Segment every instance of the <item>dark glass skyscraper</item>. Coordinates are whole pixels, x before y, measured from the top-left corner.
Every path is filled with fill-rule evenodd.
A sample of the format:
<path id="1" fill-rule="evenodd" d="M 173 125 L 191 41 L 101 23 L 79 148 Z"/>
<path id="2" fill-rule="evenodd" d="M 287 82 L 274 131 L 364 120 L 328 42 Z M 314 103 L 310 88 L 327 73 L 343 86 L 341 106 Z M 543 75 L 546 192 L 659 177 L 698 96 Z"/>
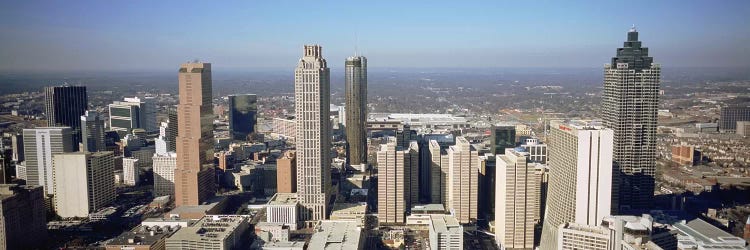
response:
<path id="1" fill-rule="evenodd" d="M 345 94 L 346 98 L 345 102 L 346 120 L 347 156 L 350 165 L 358 165 L 367 162 L 367 140 L 365 131 L 367 115 L 367 59 L 362 56 L 354 56 L 346 59 L 345 66 Z"/>
<path id="2" fill-rule="evenodd" d="M 234 140 L 247 140 L 247 136 L 255 131 L 255 126 L 257 122 L 257 96 L 254 94 L 244 94 L 240 95 L 229 95 L 229 129 Z"/>
<path id="3" fill-rule="evenodd" d="M 722 131 L 735 131 L 737 128 L 737 121 L 750 121 L 750 106 L 729 106 L 725 107 L 722 107 L 720 112 L 719 127 Z"/>
<path id="4" fill-rule="evenodd" d="M 74 148 L 78 149 L 78 145 L 81 141 L 81 121 L 80 117 L 84 114 L 88 106 L 87 92 L 85 86 L 74 86 L 64 85 L 62 86 L 51 86 L 45 88 L 45 95 L 47 123 L 48 127 L 69 127 L 73 130 Z"/>
<path id="5" fill-rule="evenodd" d="M 614 131 L 614 159 L 612 207 L 613 212 L 632 210 L 641 210 L 648 209 L 652 203 L 654 191 L 654 177 L 656 165 L 656 137 L 658 98 L 661 71 L 659 65 L 653 63 L 653 58 L 648 56 L 648 48 L 642 46 L 638 38 L 638 33 L 634 26 L 627 34 L 627 40 L 622 48 L 617 48 L 617 54 L 610 63 L 605 65 L 604 74 L 604 94 L 602 104 L 604 125 Z"/>
<path id="6" fill-rule="evenodd" d="M 496 155 L 498 154 L 502 154 L 505 152 L 505 148 L 511 148 L 515 147 L 515 126 L 495 126 L 493 125 L 490 132 L 491 136 L 491 152 Z"/>

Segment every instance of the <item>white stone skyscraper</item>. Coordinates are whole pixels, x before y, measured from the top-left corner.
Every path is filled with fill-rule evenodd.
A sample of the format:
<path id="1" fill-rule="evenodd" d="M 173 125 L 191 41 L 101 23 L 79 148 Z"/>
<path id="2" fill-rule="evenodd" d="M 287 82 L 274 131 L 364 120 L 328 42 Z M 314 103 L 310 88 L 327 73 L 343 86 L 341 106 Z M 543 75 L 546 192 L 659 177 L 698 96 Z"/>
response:
<path id="1" fill-rule="evenodd" d="M 295 97 L 297 164 L 297 186 L 298 198 L 302 204 L 301 219 L 309 226 L 316 221 L 327 219 L 331 189 L 330 168 L 331 127 L 329 114 L 330 110 L 330 71 L 325 60 L 322 56 L 322 47 L 318 45 L 305 45 L 303 57 L 299 61 L 295 71 Z"/>
<path id="2" fill-rule="evenodd" d="M 72 129 L 69 127 L 40 127 L 32 129 L 23 129 L 23 142 L 26 161 L 26 181 L 27 185 L 43 186 L 46 194 L 53 195 L 53 155 L 57 154 L 73 152 L 73 140 Z"/>
<path id="3" fill-rule="evenodd" d="M 620 210 L 644 210 L 649 209 L 652 203 L 655 184 L 657 111 L 659 100 L 658 96 L 661 71 L 660 65 L 653 63 L 653 58 L 648 56 L 648 48 L 642 46 L 638 38 L 638 33 L 634 27 L 627 33 L 627 40 L 622 48 L 618 48 L 616 57 L 612 58 L 612 62 L 605 65 L 604 74 L 604 93 L 602 103 L 602 109 L 604 125 L 614 131 L 614 161 L 616 162 L 613 181 L 615 190 L 613 194 L 613 212 Z"/>
<path id="4" fill-rule="evenodd" d="M 512 148 L 506 148 L 504 154 L 496 156 L 496 179 L 497 177 L 495 196 L 495 239 L 502 249 L 534 249 L 534 231 L 539 212 L 540 201 L 541 175 L 537 170 L 534 164 L 529 161 L 528 153 L 516 151 Z"/>
<path id="5" fill-rule="evenodd" d="M 347 151 L 347 157 L 349 165 L 357 165 L 366 163 L 367 159 L 367 140 L 365 131 L 367 116 L 367 59 L 362 56 L 354 56 L 346 59 L 345 66 L 345 95 L 346 129 Z"/>
<path id="6" fill-rule="evenodd" d="M 552 121 L 550 125 L 549 148 L 549 181 L 547 195 L 546 208 L 540 248 L 544 250 L 557 249 L 558 230 L 560 226 L 569 223 L 575 223 L 594 226 L 598 225 L 604 217 L 610 215 L 611 207 L 612 186 L 613 130 L 582 121 L 568 122 Z"/>
<path id="7" fill-rule="evenodd" d="M 456 137 L 456 145 L 448 147 L 448 162 L 449 166 L 448 175 L 448 194 L 446 208 L 453 213 L 458 221 L 463 224 L 475 223 L 477 218 L 478 200 L 477 202 L 478 188 L 478 177 L 480 162 L 477 150 L 463 137 Z"/>

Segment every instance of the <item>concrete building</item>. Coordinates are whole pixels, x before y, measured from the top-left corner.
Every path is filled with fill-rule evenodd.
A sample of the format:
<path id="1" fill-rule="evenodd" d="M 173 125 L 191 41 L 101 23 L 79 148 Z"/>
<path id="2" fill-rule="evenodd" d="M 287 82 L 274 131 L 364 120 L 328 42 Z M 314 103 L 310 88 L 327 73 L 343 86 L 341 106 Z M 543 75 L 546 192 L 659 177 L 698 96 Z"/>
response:
<path id="1" fill-rule="evenodd" d="M 362 202 L 358 203 L 335 203 L 329 220 L 342 221 L 350 221 L 359 223 L 359 226 L 364 226 L 367 209 L 367 202 Z"/>
<path id="2" fill-rule="evenodd" d="M 741 136 L 750 136 L 750 121 L 737 121 L 736 129 L 736 133 Z"/>
<path id="3" fill-rule="evenodd" d="M 430 169 L 430 193 L 431 203 L 447 205 L 448 189 L 448 177 L 449 165 L 447 152 L 441 144 L 436 139 L 427 141 L 426 153 L 424 154 L 426 157 L 424 165 Z"/>
<path id="4" fill-rule="evenodd" d="M 81 131 L 82 139 L 81 146 L 81 151 L 93 152 L 104 151 L 106 150 L 105 140 L 104 119 L 100 116 L 98 112 L 94 111 L 86 111 L 84 115 L 80 117 L 81 121 Z"/>
<path id="5" fill-rule="evenodd" d="M 496 170 L 497 181 L 496 186 L 495 197 L 495 237 L 498 244 L 503 249 L 534 249 L 534 230 L 539 218 L 540 204 L 540 192 L 541 177 L 537 172 L 534 164 L 528 164 L 528 154 L 509 148 L 502 155 L 498 155 L 496 161 L 497 166 Z"/>
<path id="6" fill-rule="evenodd" d="M 242 249 L 249 246 L 249 236 L 247 235 L 249 227 L 248 217 L 240 215 L 212 215 L 205 216 L 193 225 L 182 228 L 166 239 L 166 249 L 173 250 L 212 249 L 223 250 Z"/>
<path id="7" fill-rule="evenodd" d="M 548 156 L 547 145 L 539 142 L 540 139 L 532 138 L 530 139 L 526 139 L 520 147 L 524 149 L 524 151 L 528 153 L 528 160 L 531 162 L 546 164 Z"/>
<path id="8" fill-rule="evenodd" d="M 233 139 L 238 140 L 247 140 L 247 136 L 255 131 L 255 127 L 257 123 L 257 114 L 258 110 L 257 105 L 257 96 L 254 94 L 243 94 L 239 95 L 228 95 L 229 121 L 229 130 Z"/>
<path id="9" fill-rule="evenodd" d="M 403 125 L 410 125 L 411 129 L 414 129 L 418 131 L 448 131 L 469 128 L 470 124 L 465 117 L 461 117 L 450 114 L 425 114 L 403 113 L 373 113 L 368 114 L 367 129 L 370 130 L 396 130 L 403 129 Z"/>
<path id="10" fill-rule="evenodd" d="M 1 184 L 0 189 L 0 249 L 28 249 L 43 248 L 48 235 L 46 219 L 45 196 L 43 188 L 39 186 L 21 186 L 14 184 Z"/>
<path id="11" fill-rule="evenodd" d="M 617 55 L 611 59 L 611 63 L 605 65 L 604 76 L 604 93 L 602 103 L 604 126 L 613 130 L 614 136 L 614 159 L 617 164 L 618 170 L 624 176 L 614 175 L 612 181 L 614 187 L 612 210 L 649 209 L 652 204 L 655 185 L 654 177 L 656 168 L 656 135 L 661 69 L 660 65 L 653 63 L 653 58 L 648 55 L 649 49 L 643 46 L 638 39 L 638 33 L 634 26 L 627 34 L 627 39 L 622 48 L 617 49 Z"/>
<path id="12" fill-rule="evenodd" d="M 273 118 L 272 123 L 272 129 L 274 136 L 275 136 L 281 139 L 286 139 L 290 143 L 294 144 L 296 141 L 297 132 L 296 131 L 296 119 Z"/>
<path id="13" fill-rule="evenodd" d="M 490 132 L 490 144 L 491 153 L 496 155 L 501 154 L 505 151 L 505 148 L 514 148 L 516 145 L 516 135 L 515 126 L 502 126 L 492 125 Z"/>
<path id="14" fill-rule="evenodd" d="M 107 243 L 105 247 L 106 250 L 165 250 L 166 248 L 165 243 L 167 238 L 176 232 L 181 227 L 170 227 L 150 226 L 140 225 L 129 231 L 124 232 Z"/>
<path id="15" fill-rule="evenodd" d="M 123 176 L 123 183 L 126 185 L 135 186 L 140 184 L 141 167 L 138 159 L 130 157 L 122 158 Z"/>
<path id="16" fill-rule="evenodd" d="M 296 159 L 296 155 L 295 151 L 286 151 L 281 158 L 277 159 L 277 192 L 282 193 L 296 193 L 297 174 L 296 167 L 297 164 Z"/>
<path id="17" fill-rule="evenodd" d="M 448 184 L 448 195 L 446 208 L 453 213 L 458 221 L 463 224 L 475 223 L 477 218 L 478 200 L 477 202 L 478 186 L 478 176 L 480 163 L 477 150 L 463 137 L 456 137 L 456 145 L 448 147 L 448 163 L 449 167 Z"/>
<path id="18" fill-rule="evenodd" d="M 325 60 L 322 56 L 322 47 L 318 45 L 305 45 L 303 57 L 299 61 L 295 70 L 295 97 L 297 168 L 297 194 L 304 210 L 300 213 L 302 221 L 307 221 L 309 227 L 316 221 L 325 220 L 328 216 L 331 187 L 330 164 L 331 130 L 329 113 L 330 109 L 330 71 Z"/>
<path id="19" fill-rule="evenodd" d="M 430 249 L 435 250 L 463 250 L 463 238 L 464 230 L 456 218 L 450 215 L 430 215 L 429 232 Z"/>
<path id="20" fill-rule="evenodd" d="M 114 164 L 112 152 L 105 151 L 101 152 L 79 152 L 58 154 L 54 155 L 54 184 L 55 210 L 58 215 L 64 218 L 79 217 L 88 217 L 88 215 L 114 202 L 116 195 L 114 185 Z"/>
<path id="21" fill-rule="evenodd" d="M 144 129 L 148 133 L 160 131 L 156 119 L 156 111 L 157 111 L 152 99 L 146 98 L 132 97 L 134 98 L 126 98 L 122 101 L 116 101 L 108 105 L 110 117 L 110 130 L 121 132 L 125 134 L 136 128 Z"/>
<path id="22" fill-rule="evenodd" d="M 53 156 L 57 154 L 74 152 L 73 143 L 72 131 L 70 127 L 40 127 L 32 129 L 23 129 L 23 141 L 25 155 L 26 159 L 25 163 L 26 169 L 26 182 L 28 185 L 41 186 L 45 189 L 45 193 L 49 195 L 53 195 Z"/>
<path id="23" fill-rule="evenodd" d="M 269 201 L 266 207 L 266 214 L 267 222 L 274 223 L 281 223 L 287 225 L 296 230 L 298 227 L 299 220 L 298 215 L 300 208 L 299 200 L 296 194 L 292 193 L 276 193 Z"/>
<path id="24" fill-rule="evenodd" d="M 540 249 L 557 249 L 558 229 L 566 223 L 575 223 L 583 225 L 596 226 L 606 216 L 611 215 L 612 173 L 613 131 L 593 124 L 579 121 L 568 122 L 552 121 L 550 125 L 551 129 L 550 135 L 549 154 L 551 159 L 549 163 L 549 181 L 546 211 Z"/>
<path id="25" fill-rule="evenodd" d="M 19 163 L 25 160 L 24 148 L 23 141 L 23 134 L 21 133 L 17 133 L 15 134 L 11 134 L 12 159 L 14 162 Z"/>
<path id="26" fill-rule="evenodd" d="M 695 146 L 683 145 L 673 145 L 671 149 L 672 153 L 672 161 L 678 164 L 683 165 L 687 165 L 691 166 L 696 163 L 700 162 L 700 153 L 696 151 Z"/>
<path id="27" fill-rule="evenodd" d="M 405 223 L 405 218 L 408 208 L 417 203 L 418 187 L 418 180 L 417 172 L 419 155 L 417 142 L 413 142 L 410 148 L 406 149 L 396 146 L 397 142 L 395 137 L 389 137 L 387 143 L 382 145 L 380 149 L 377 153 L 378 177 L 378 217 L 380 223 L 395 224 L 401 224 Z"/>
<path id="28" fill-rule="evenodd" d="M 560 226 L 557 233 L 558 237 L 555 247 L 552 249 L 567 250 L 583 249 L 592 250 L 610 250 L 610 232 L 607 228 L 583 224 L 571 223 L 567 223 Z"/>
<path id="29" fill-rule="evenodd" d="M 177 152 L 177 162 L 175 170 L 175 206 L 190 205 L 198 205 L 213 196 L 215 192 L 215 181 L 213 161 L 213 106 L 211 102 L 212 98 L 212 84 L 211 63 L 204 63 L 195 62 L 182 64 L 178 72 L 179 84 L 178 129 L 176 154 Z"/>
<path id="30" fill-rule="evenodd" d="M 360 250 L 364 248 L 365 236 L 363 228 L 359 226 L 357 222 L 337 221 L 322 221 L 317 225 L 308 245 L 308 249 L 331 250 Z"/>
<path id="31" fill-rule="evenodd" d="M 750 106 L 725 106 L 727 107 L 722 107 L 720 112 L 719 127 L 720 130 L 729 132 L 737 130 L 737 121 L 750 121 Z"/>
<path id="32" fill-rule="evenodd" d="M 746 249 L 748 242 L 741 238 L 726 232 L 700 219 L 696 219 L 689 221 L 682 221 L 672 225 L 678 231 L 677 238 L 677 249 L 684 250 L 707 250 L 740 249 Z"/>
<path id="33" fill-rule="evenodd" d="M 346 128 L 347 156 L 349 165 L 359 165 L 367 162 L 367 136 L 366 132 L 367 112 L 367 60 L 364 56 L 356 56 L 346 58 L 345 67 L 345 89 L 346 103 L 345 107 L 346 115 Z"/>
<path id="34" fill-rule="evenodd" d="M 70 86 L 66 84 L 62 86 L 53 86 L 45 87 L 45 112 L 48 127 L 70 127 L 73 138 L 73 150 L 78 150 L 78 144 L 81 140 L 80 132 L 81 130 L 81 123 L 80 116 L 84 115 L 88 107 L 88 100 L 85 86 Z"/>
<path id="35" fill-rule="evenodd" d="M 169 195 L 174 197 L 174 176 L 176 165 L 176 155 L 173 151 L 163 155 L 154 154 L 152 159 L 153 163 L 153 168 L 154 192 L 155 196 L 160 196 Z"/>

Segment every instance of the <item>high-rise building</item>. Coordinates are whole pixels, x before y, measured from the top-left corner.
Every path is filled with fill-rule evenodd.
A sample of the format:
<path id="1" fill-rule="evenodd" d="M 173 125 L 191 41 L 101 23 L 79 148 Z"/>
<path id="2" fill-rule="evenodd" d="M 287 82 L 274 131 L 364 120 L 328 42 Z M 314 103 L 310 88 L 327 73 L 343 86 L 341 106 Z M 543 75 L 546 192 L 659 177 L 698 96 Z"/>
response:
<path id="1" fill-rule="evenodd" d="M 351 166 L 366 163 L 367 159 L 367 137 L 366 133 L 367 107 L 367 59 L 362 56 L 355 56 L 346 58 L 345 67 L 345 98 L 346 104 L 345 108 L 346 114 L 346 126 L 347 154 L 348 162 Z"/>
<path id="2" fill-rule="evenodd" d="M 298 197 L 302 205 L 301 220 L 311 222 L 327 219 L 331 189 L 330 165 L 331 129 L 329 116 L 330 108 L 330 71 L 325 60 L 322 56 L 322 47 L 317 45 L 305 45 L 303 57 L 299 61 L 295 71 L 295 103 L 296 125 L 297 175 L 297 187 Z"/>
<path id="3" fill-rule="evenodd" d="M 436 140 L 428 140 L 426 159 L 427 164 L 423 164 L 430 169 L 430 197 L 431 203 L 447 205 L 448 195 L 448 172 L 449 166 L 447 153 Z"/>
<path id="4" fill-rule="evenodd" d="M 255 127 L 257 122 L 257 96 L 254 94 L 243 94 L 239 95 L 228 95 L 229 117 L 229 130 L 234 140 L 247 140 L 247 136 L 255 131 Z"/>
<path id="5" fill-rule="evenodd" d="M 448 195 L 446 208 L 453 213 L 458 221 L 463 224 L 475 223 L 477 218 L 478 200 L 477 202 L 478 186 L 478 174 L 480 165 L 478 151 L 463 137 L 456 137 L 456 145 L 448 147 L 448 162 L 449 168 L 448 173 Z"/>
<path id="6" fill-rule="evenodd" d="M 77 217 L 86 217 L 90 214 L 114 202 L 116 197 L 114 182 L 114 162 L 112 152 L 104 151 L 100 152 L 79 152 L 58 154 L 54 155 L 54 190 L 55 210 L 58 215 L 64 218 Z"/>
<path id="7" fill-rule="evenodd" d="M 48 195 L 53 195 L 53 156 L 57 154 L 73 152 L 73 144 L 72 129 L 69 127 L 41 127 L 33 129 L 23 129 L 24 150 L 26 158 L 26 181 L 27 185 L 42 186 Z"/>
<path id="8" fill-rule="evenodd" d="M 12 159 L 14 161 L 17 163 L 24 161 L 25 159 L 23 140 L 23 135 L 22 133 L 19 133 L 15 134 L 11 134 Z"/>
<path id="9" fill-rule="evenodd" d="M 43 249 L 48 235 L 46 219 L 45 197 L 43 188 L 39 186 L 20 186 L 16 184 L 2 184 L 0 187 L 0 226 L 0 249 Z"/>
<path id="10" fill-rule="evenodd" d="M 45 109 L 48 127 L 69 127 L 72 129 L 73 141 L 73 149 L 78 151 L 78 144 L 81 140 L 80 132 L 81 130 L 80 116 L 83 116 L 88 107 L 88 100 L 85 86 L 74 86 L 65 85 L 61 86 L 51 86 L 45 88 Z"/>
<path id="11" fill-rule="evenodd" d="M 140 179 L 141 167 L 137 158 L 130 157 L 126 157 L 122 159 L 123 175 L 123 183 L 126 185 L 135 186 L 140 183 Z"/>
<path id="12" fill-rule="evenodd" d="M 418 185 L 416 168 L 418 168 L 418 161 L 419 155 L 417 142 L 413 140 L 409 148 L 405 148 L 398 146 L 395 137 L 389 137 L 387 143 L 382 145 L 377 154 L 378 182 L 378 217 L 380 223 L 397 224 L 404 224 L 406 215 L 410 207 L 418 202 Z"/>
<path id="13" fill-rule="evenodd" d="M 528 153 L 515 151 L 514 149 L 505 149 L 505 154 L 497 156 L 496 161 L 497 166 L 496 177 L 497 175 L 495 206 L 495 234 L 496 242 L 504 249 L 534 249 L 534 233 L 535 225 L 539 215 L 541 177 L 537 172 L 534 165 L 528 162 Z"/>
<path id="14" fill-rule="evenodd" d="M 613 133 L 611 129 L 580 121 L 568 122 L 550 121 L 549 157 L 554 160 L 549 161 L 549 177 L 548 192 L 546 204 L 547 208 L 544 221 L 541 244 L 541 249 L 557 249 L 558 228 L 566 223 L 574 223 L 595 226 L 606 216 L 610 215 L 611 209 L 612 181 Z"/>
<path id="15" fill-rule="evenodd" d="M 105 139 L 104 121 L 99 114 L 95 111 L 86 111 L 84 115 L 80 117 L 81 121 L 81 126 L 82 144 L 81 151 L 91 152 L 95 152 L 102 151 L 106 150 Z"/>
<path id="16" fill-rule="evenodd" d="M 487 221 L 493 221 L 493 216 L 495 211 L 495 207 L 496 191 L 495 193 L 496 185 L 496 156 L 490 153 L 488 153 L 479 156 L 480 165 L 478 179 L 479 188 L 478 189 L 478 218 L 484 219 Z"/>
<path id="17" fill-rule="evenodd" d="M 167 123 L 164 129 L 165 133 L 165 139 L 167 143 L 167 151 L 172 152 L 176 151 L 176 139 L 178 135 L 178 122 L 177 107 L 168 107 L 167 110 L 167 116 L 168 118 Z"/>
<path id="18" fill-rule="evenodd" d="M 174 189 L 175 181 L 174 177 L 176 165 L 176 154 L 173 152 L 169 152 L 163 155 L 155 154 L 152 159 L 153 163 L 153 168 L 154 192 L 155 196 L 174 195 Z"/>
<path id="19" fill-rule="evenodd" d="M 215 194 L 215 181 L 213 161 L 213 116 L 211 63 L 194 62 L 182 64 L 178 72 L 179 83 L 178 130 L 178 135 L 176 139 L 176 152 L 177 156 L 175 174 L 175 206 L 190 205 L 198 205 Z"/>
<path id="20" fill-rule="evenodd" d="M 737 128 L 737 121 L 750 121 L 750 106 L 727 106 L 721 108 L 720 114 L 719 125 L 719 129 L 723 131 L 735 131 Z"/>
<path id="21" fill-rule="evenodd" d="M 502 126 L 492 125 L 490 133 L 491 149 L 491 153 L 496 154 L 502 154 L 506 148 L 514 148 L 516 144 L 515 142 L 516 140 L 515 126 Z"/>
<path id="22" fill-rule="evenodd" d="M 117 131 L 122 134 L 130 133 L 132 129 L 139 128 L 143 129 L 149 133 L 160 131 L 156 119 L 156 108 L 151 99 L 134 97 L 132 98 L 126 98 L 122 101 L 116 101 L 109 105 L 110 123 L 110 130 Z"/>
<path id="23" fill-rule="evenodd" d="M 604 93 L 602 103 L 602 109 L 604 125 L 614 131 L 614 159 L 616 163 L 612 181 L 614 185 L 613 200 L 612 204 L 613 211 L 634 209 L 639 210 L 647 209 L 652 205 L 655 183 L 654 177 L 656 165 L 656 133 L 659 90 L 661 71 L 660 65 L 653 63 L 653 58 L 648 56 L 648 48 L 642 46 L 638 38 L 638 33 L 634 26 L 627 34 L 627 40 L 622 48 L 618 49 L 610 64 L 605 64 L 604 77 Z"/>
<path id="24" fill-rule="evenodd" d="M 296 180 L 297 176 L 296 165 L 296 153 L 293 151 L 288 151 L 279 159 L 277 159 L 277 193 L 296 193 Z"/>

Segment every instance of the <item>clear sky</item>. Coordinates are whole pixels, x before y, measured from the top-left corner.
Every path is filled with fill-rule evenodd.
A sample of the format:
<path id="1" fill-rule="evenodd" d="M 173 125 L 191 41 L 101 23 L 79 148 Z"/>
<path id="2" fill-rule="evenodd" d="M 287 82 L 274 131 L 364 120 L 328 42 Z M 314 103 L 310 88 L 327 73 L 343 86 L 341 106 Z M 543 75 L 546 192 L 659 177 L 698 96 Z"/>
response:
<path id="1" fill-rule="evenodd" d="M 622 44 L 631 25 L 636 24 L 645 46 L 649 47 L 656 61 L 666 67 L 750 67 L 750 1 L 701 1 L 695 0 L 649 1 L 523 1 L 319 1 L 56 1 L 8 0 L 0 8 L 0 71 L 142 71 L 158 71 L 175 70 L 180 63 L 194 59 L 213 63 L 215 69 L 244 70 L 293 68 L 301 55 L 303 44 L 314 43 L 322 45 L 324 55 L 332 68 L 343 67 L 344 58 L 354 53 L 357 39 L 360 53 L 368 57 L 370 67 L 602 67 Z"/>

